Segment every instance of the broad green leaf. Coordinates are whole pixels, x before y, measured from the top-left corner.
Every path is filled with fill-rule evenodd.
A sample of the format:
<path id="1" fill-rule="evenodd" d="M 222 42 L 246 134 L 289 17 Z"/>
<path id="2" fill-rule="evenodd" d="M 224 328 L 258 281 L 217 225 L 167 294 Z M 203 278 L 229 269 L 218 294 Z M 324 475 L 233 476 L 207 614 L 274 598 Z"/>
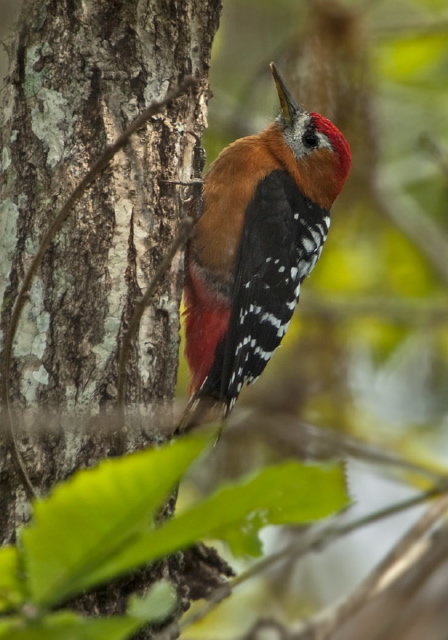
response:
<path id="1" fill-rule="evenodd" d="M 149 529 L 154 514 L 186 469 L 205 447 L 211 436 L 203 434 L 181 439 L 166 446 L 129 455 L 124 458 L 104 461 L 98 467 L 75 474 L 71 479 L 57 487 L 49 498 L 35 502 L 33 524 L 22 531 L 22 539 L 25 565 L 28 577 L 31 598 L 38 605 L 53 605 L 74 594 L 95 584 L 93 576 L 100 566 L 110 577 L 114 571 L 108 570 L 109 562 L 115 555 L 130 545 Z"/>
<path id="2" fill-rule="evenodd" d="M 133 619 L 125 616 L 121 616 L 99 619 L 84 618 L 70 612 L 62 611 L 42 618 L 26 625 L 24 621 L 18 619 L 9 625 L 6 632 L 2 637 L 2 630 L 0 625 L 0 638 L 11 640 L 113 640 L 123 640 L 129 637 L 145 623 L 141 620 Z"/>
<path id="3" fill-rule="evenodd" d="M 152 586 L 144 596 L 131 596 L 129 600 L 128 613 L 131 617 L 149 622 L 159 622 L 165 620 L 173 611 L 177 601 L 176 593 L 169 582 L 162 580 Z"/>
<path id="4" fill-rule="evenodd" d="M 347 506 L 348 502 L 345 483 L 345 475 L 342 465 L 309 466 L 293 462 L 287 462 L 282 464 L 266 468 L 241 484 L 231 485 L 223 488 L 206 500 L 180 515 L 152 534 L 153 538 L 151 545 L 153 553 L 158 548 L 163 555 L 172 552 L 163 550 L 170 544 L 182 537 L 187 545 L 204 537 L 224 539 L 231 544 L 233 552 L 238 555 L 247 553 L 253 555 L 261 553 L 258 531 L 268 525 L 309 523 L 325 517 Z"/>
<path id="5" fill-rule="evenodd" d="M 12 546 L 6 546 L 0 549 L 0 611 L 4 611 L 18 606 L 24 600 L 23 587 L 19 578 L 18 555 L 17 549 Z"/>
<path id="6" fill-rule="evenodd" d="M 345 488 L 345 479 L 342 464 L 320 466 L 302 465 L 295 462 L 288 462 L 263 469 L 255 475 L 233 484 L 228 485 L 152 532 L 142 534 L 104 567 L 99 568 L 96 580 L 103 580 L 180 549 L 185 548 L 206 537 L 228 540 L 235 553 L 259 554 L 261 550 L 257 531 L 270 524 L 289 524 L 311 522 L 327 516 L 347 506 L 348 500 Z"/>

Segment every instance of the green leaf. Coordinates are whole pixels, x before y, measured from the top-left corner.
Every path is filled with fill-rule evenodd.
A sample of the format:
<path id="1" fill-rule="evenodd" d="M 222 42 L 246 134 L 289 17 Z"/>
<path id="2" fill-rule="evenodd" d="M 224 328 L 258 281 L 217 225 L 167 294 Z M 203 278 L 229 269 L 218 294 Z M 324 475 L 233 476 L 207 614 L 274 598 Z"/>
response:
<path id="1" fill-rule="evenodd" d="M 206 537 L 226 540 L 236 554 L 259 554 L 261 550 L 258 534 L 260 529 L 270 524 L 289 524 L 311 522 L 327 516 L 347 506 L 349 500 L 346 492 L 343 466 L 339 464 L 321 466 L 301 465 L 295 462 L 287 462 L 280 465 L 265 468 L 255 475 L 233 484 L 227 485 L 208 498 L 179 515 L 152 532 L 142 534 L 123 550 L 105 567 L 100 568 L 96 579 L 103 580 L 119 573 L 128 571 L 140 565 L 189 546 Z"/>
<path id="2" fill-rule="evenodd" d="M 0 611 L 4 611 L 10 609 L 15 608 L 23 602 L 24 598 L 24 587 L 19 578 L 18 557 L 18 553 L 16 548 L 12 546 L 6 546 L 0 549 Z"/>
<path id="3" fill-rule="evenodd" d="M 96 583 L 94 576 L 99 567 L 110 577 L 114 571 L 109 569 L 109 561 L 118 553 L 130 545 L 149 529 L 154 515 L 186 469 L 205 447 L 210 440 L 210 435 L 203 434 L 181 439 L 158 449 L 153 449 L 129 455 L 124 458 L 104 461 L 94 469 L 79 472 L 66 482 L 58 486 L 49 498 L 35 503 L 33 524 L 22 531 L 22 545 L 31 598 L 38 605 L 53 605 L 82 590 L 92 586 Z"/>
<path id="4" fill-rule="evenodd" d="M 275 524 L 295 524 L 311 522 L 325 517 L 347 506 L 349 500 L 346 492 L 344 468 L 341 464 L 320 466 L 302 465 L 295 462 L 287 462 L 282 464 L 266 468 L 242 482 L 224 487 L 215 494 L 171 521 L 152 534 L 152 552 L 157 551 L 164 555 L 172 551 L 168 547 L 177 543 L 182 538 L 186 546 L 204 537 L 218 538 L 228 541 L 236 555 L 246 554 L 256 555 L 262 552 L 257 533 L 265 526 Z"/>
<path id="5" fill-rule="evenodd" d="M 143 621 L 121 616 L 99 619 L 84 618 L 70 612 L 62 611 L 28 623 L 24 620 L 20 619 L 11 622 L 3 635 L 4 639 L 13 640 L 122 640 L 129 637 L 145 623 Z M 2 638 L 2 629 L 0 625 L 0 638 Z"/>
<path id="6" fill-rule="evenodd" d="M 128 613 L 131 617 L 149 622 L 160 622 L 166 619 L 174 610 L 177 600 L 176 592 L 168 581 L 160 581 L 152 586 L 144 596 L 140 597 L 135 595 L 130 597 L 129 602 Z"/>

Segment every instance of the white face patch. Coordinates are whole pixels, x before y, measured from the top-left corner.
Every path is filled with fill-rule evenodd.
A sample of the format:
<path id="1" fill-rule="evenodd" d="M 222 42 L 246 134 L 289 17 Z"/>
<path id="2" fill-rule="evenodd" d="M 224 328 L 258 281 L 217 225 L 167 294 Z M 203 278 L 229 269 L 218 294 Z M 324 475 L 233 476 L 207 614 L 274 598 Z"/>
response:
<path id="1" fill-rule="evenodd" d="M 310 114 L 306 112 L 302 112 L 291 125 L 286 125 L 283 130 L 283 134 L 288 145 L 292 150 L 294 154 L 297 158 L 302 158 L 317 149 L 323 148 L 327 148 L 334 151 L 332 144 L 326 135 L 315 129 Z M 310 131 L 314 133 L 318 140 L 317 146 L 311 147 L 307 146 L 303 140 L 304 134 Z M 279 116 L 279 121 L 285 123 L 281 116 Z"/>

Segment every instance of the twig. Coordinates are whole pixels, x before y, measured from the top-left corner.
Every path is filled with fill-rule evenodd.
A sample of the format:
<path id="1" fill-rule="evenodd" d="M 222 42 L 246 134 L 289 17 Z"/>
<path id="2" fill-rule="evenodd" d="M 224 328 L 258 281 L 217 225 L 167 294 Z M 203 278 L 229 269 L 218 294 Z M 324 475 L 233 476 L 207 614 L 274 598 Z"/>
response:
<path id="1" fill-rule="evenodd" d="M 448 287 L 448 262 L 446 258 L 448 251 L 448 237 L 443 231 L 419 206 L 415 199 L 396 188 L 386 184 L 383 178 L 381 185 L 377 184 L 373 193 L 378 210 L 406 235 L 414 244 L 417 249 L 423 254 L 442 280 Z"/>
<path id="2" fill-rule="evenodd" d="M 336 320 L 366 315 L 384 317 L 391 322 L 398 322 L 411 325 L 446 323 L 448 319 L 448 301 L 446 297 L 437 297 L 426 299 L 416 298 L 380 297 L 370 296 L 366 297 L 326 296 L 317 295 L 308 290 L 300 304 L 300 317 L 320 315 Z"/>
<path id="3" fill-rule="evenodd" d="M 393 454 L 344 434 L 332 434 L 323 434 L 328 436 L 328 443 L 333 443 L 336 449 L 342 454 L 351 456 L 356 459 L 387 466 L 411 473 L 417 474 L 436 483 L 443 483 L 448 480 L 447 476 L 421 464 L 405 459 Z"/>
<path id="4" fill-rule="evenodd" d="M 307 540 L 300 540 L 295 542 L 276 553 L 260 561 L 234 579 L 231 583 L 233 587 L 239 585 L 282 560 L 293 556 L 297 558 L 302 557 L 311 551 L 322 550 L 335 541 L 361 528 L 408 510 L 442 494 L 447 489 L 440 487 L 434 487 L 426 491 L 422 492 L 411 498 L 397 503 L 385 508 L 340 525 L 331 524 L 318 530 Z"/>
<path id="5" fill-rule="evenodd" d="M 444 522 L 431 533 L 430 542 L 424 554 L 416 564 L 412 566 L 397 584 L 393 594 L 388 597 L 387 602 L 389 608 L 392 598 L 396 599 L 395 610 L 392 620 L 390 615 L 383 622 L 373 640 L 388 640 L 392 638 L 404 638 L 408 635 L 404 627 L 408 618 L 407 625 L 412 624 L 412 615 L 415 622 L 423 610 L 412 605 L 412 601 L 426 586 L 428 582 L 446 563 L 448 548 L 448 527 L 445 517 Z M 431 598 L 431 604 L 438 599 L 436 594 L 436 599 Z"/>
<path id="6" fill-rule="evenodd" d="M 446 492 L 447 486 L 438 486 L 418 494 L 412 498 L 395 504 L 344 524 L 337 525 L 331 524 L 314 532 L 306 539 L 301 538 L 280 551 L 265 558 L 257 563 L 225 585 L 214 590 L 207 602 L 193 613 L 187 616 L 179 625 L 181 632 L 206 617 L 222 600 L 230 595 L 229 586 L 233 589 L 270 568 L 279 562 L 293 557 L 297 559 L 313 551 L 325 549 L 328 545 L 346 535 L 366 526 L 410 509 Z"/>
<path id="7" fill-rule="evenodd" d="M 421 559 L 422 555 L 426 553 L 429 543 L 423 544 L 421 538 L 429 531 L 448 509 L 448 498 L 446 497 L 429 507 L 421 517 L 408 531 L 364 581 L 356 588 L 354 592 L 337 605 L 329 607 L 315 615 L 312 620 L 302 626 L 294 635 L 294 640 L 326 640 L 351 617 L 371 601 L 393 587 L 402 576 Z"/>
<path id="8" fill-rule="evenodd" d="M 235 432 L 256 430 L 257 437 L 262 437 L 273 447 L 280 441 L 283 448 L 287 448 L 290 455 L 304 456 L 304 452 L 311 451 L 314 458 L 321 458 L 350 456 L 359 460 L 397 468 L 407 472 L 414 473 L 430 481 L 436 485 L 444 485 L 448 480 L 448 476 L 421 464 L 403 458 L 343 433 L 335 428 L 324 428 L 300 421 L 289 415 L 276 413 L 274 417 L 257 408 L 248 417 L 244 416 L 241 422 L 233 425 L 229 432 L 228 437 Z M 234 420 L 238 418 L 238 412 L 234 412 Z"/>
<path id="9" fill-rule="evenodd" d="M 433 137 L 427 134 L 422 137 L 421 142 L 426 148 L 428 152 L 431 156 L 436 162 L 441 172 L 447 181 L 448 179 L 448 157 L 447 153 L 441 146 Z"/>
<path id="10" fill-rule="evenodd" d="M 124 394 L 126 375 L 126 366 L 132 341 L 136 333 L 142 316 L 161 279 L 171 264 L 174 257 L 190 237 L 194 222 L 193 218 L 187 216 L 181 223 L 176 237 L 171 247 L 159 265 L 145 294 L 137 304 L 127 330 L 124 335 L 119 356 L 118 367 L 118 404 L 121 415 L 124 408 Z"/>
<path id="11" fill-rule="evenodd" d="M 146 123 L 149 118 L 161 111 L 164 107 L 191 87 L 198 82 L 193 77 L 186 77 L 176 88 L 167 93 L 164 99 L 152 102 L 148 108 L 133 121 L 117 139 L 113 144 L 107 146 L 102 154 L 95 162 L 75 188 L 54 219 L 44 236 L 38 250 L 26 272 L 12 311 L 9 327 L 4 341 L 1 389 L 1 402 L 6 409 L 7 419 L 7 427 L 13 447 L 14 457 L 25 488 L 29 497 L 34 497 L 36 493 L 27 473 L 17 445 L 9 402 L 10 390 L 10 373 L 12 349 L 13 343 L 21 313 L 26 300 L 28 290 L 46 251 L 49 245 L 67 218 L 73 206 L 80 198 L 86 190 L 108 165 L 118 151 L 122 149 L 133 134 Z"/>
<path id="12" fill-rule="evenodd" d="M 390 37 L 395 38 L 399 37 L 406 38 L 412 38 L 418 36 L 428 36 L 446 33 L 448 30 L 448 20 L 442 19 L 437 21 L 415 22 L 405 22 L 386 24 L 381 24 L 377 27 L 373 29 L 373 36 L 377 38 L 386 38 Z"/>

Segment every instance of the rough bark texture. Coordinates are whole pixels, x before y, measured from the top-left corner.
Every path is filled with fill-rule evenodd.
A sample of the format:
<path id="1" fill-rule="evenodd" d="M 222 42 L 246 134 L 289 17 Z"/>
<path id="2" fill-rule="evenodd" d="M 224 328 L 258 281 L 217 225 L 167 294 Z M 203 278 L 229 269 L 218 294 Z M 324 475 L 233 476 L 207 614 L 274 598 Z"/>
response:
<path id="1" fill-rule="evenodd" d="M 20 449 L 33 484 L 40 494 L 76 468 L 91 465 L 102 456 L 114 454 L 113 438 L 106 437 L 110 421 L 117 393 L 117 359 L 121 338 L 138 297 L 145 291 L 159 262 L 172 241 L 183 212 L 180 183 L 191 180 L 206 118 L 208 64 L 213 37 L 218 25 L 220 4 L 218 0 L 28 0 L 19 23 L 0 113 L 0 288 L 1 311 L 0 339 L 6 335 L 11 311 L 21 280 L 47 226 L 95 157 L 152 101 L 165 97 L 167 90 L 189 73 L 200 79 L 197 87 L 171 104 L 138 133 L 82 198 L 51 245 L 32 284 L 16 335 L 11 374 L 11 395 Z M 156 417 L 169 412 L 177 368 L 179 309 L 182 284 L 182 260 L 179 254 L 144 315 L 130 356 L 126 394 L 128 450 L 161 438 Z M 15 528 L 27 517 L 26 501 L 10 455 L 0 455 L 0 536 L 3 541 L 13 540 Z M 84 428 L 96 423 L 95 431 Z"/>

